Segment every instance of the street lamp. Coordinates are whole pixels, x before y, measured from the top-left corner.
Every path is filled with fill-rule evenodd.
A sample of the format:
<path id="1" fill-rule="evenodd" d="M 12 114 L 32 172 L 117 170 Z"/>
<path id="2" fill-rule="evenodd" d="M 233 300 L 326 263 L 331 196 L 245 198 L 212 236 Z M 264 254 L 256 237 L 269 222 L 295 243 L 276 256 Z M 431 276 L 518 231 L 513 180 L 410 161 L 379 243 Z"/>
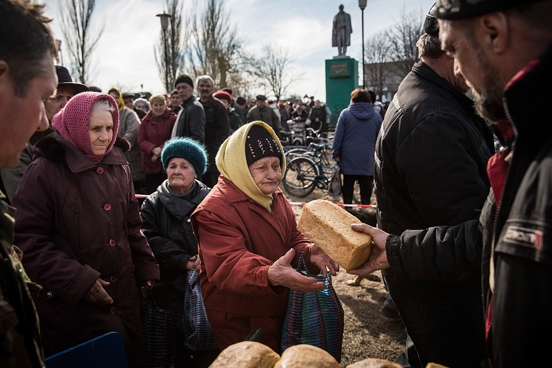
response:
<path id="1" fill-rule="evenodd" d="M 364 90 L 365 88 L 365 66 L 364 47 L 365 49 L 364 40 L 364 18 L 363 14 L 364 10 L 365 9 L 367 4 L 367 0 L 359 0 L 358 2 L 361 10 L 362 18 L 362 73 L 363 81 L 362 85 Z"/>
<path id="2" fill-rule="evenodd" d="M 168 54 L 167 45 L 167 41 L 166 32 L 168 28 L 169 17 L 170 19 L 172 15 L 166 14 L 164 10 L 162 14 L 158 14 L 155 16 L 160 17 L 161 25 L 163 32 L 164 53 L 165 55 L 164 60 L 165 58 L 165 88 L 167 89 L 169 84 L 168 81 L 169 58 Z"/>

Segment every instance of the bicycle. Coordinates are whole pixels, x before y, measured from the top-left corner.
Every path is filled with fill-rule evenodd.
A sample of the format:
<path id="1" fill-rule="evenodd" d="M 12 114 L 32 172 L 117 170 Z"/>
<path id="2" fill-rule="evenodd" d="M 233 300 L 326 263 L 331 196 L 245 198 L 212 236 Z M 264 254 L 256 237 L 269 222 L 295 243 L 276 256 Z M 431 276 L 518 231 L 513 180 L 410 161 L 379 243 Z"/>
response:
<path id="1" fill-rule="evenodd" d="M 290 160 L 287 164 L 285 170 L 282 180 L 284 188 L 289 194 L 299 197 L 304 197 L 310 194 L 316 187 L 323 190 L 327 189 L 333 173 L 338 164 L 335 162 L 331 165 L 324 148 L 327 144 L 320 144 L 312 143 L 308 146 L 311 150 Z"/>
<path id="2" fill-rule="evenodd" d="M 300 157 L 306 154 L 311 154 L 314 150 L 313 143 L 321 144 L 325 146 L 330 146 L 333 144 L 331 139 L 321 137 L 319 131 L 317 131 L 312 128 L 307 128 L 306 131 L 308 133 L 307 140 L 307 148 L 294 148 L 287 151 L 285 155 L 286 162 L 288 162 L 295 158 Z"/>

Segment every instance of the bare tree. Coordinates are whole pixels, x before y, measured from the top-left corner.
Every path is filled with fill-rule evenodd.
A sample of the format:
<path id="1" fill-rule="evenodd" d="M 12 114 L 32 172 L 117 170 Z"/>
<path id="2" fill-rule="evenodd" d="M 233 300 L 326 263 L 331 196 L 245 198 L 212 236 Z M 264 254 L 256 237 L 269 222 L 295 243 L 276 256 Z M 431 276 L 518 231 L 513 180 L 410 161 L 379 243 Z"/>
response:
<path id="1" fill-rule="evenodd" d="M 92 30 L 91 25 L 94 10 L 96 4 L 96 0 L 66 0 L 59 3 L 59 9 L 61 16 L 61 28 L 65 39 L 66 49 L 68 49 L 71 62 L 73 75 L 77 77 L 78 81 L 83 84 L 88 84 L 90 73 L 91 56 L 103 32 L 103 26 L 97 31 Z"/>
<path id="2" fill-rule="evenodd" d="M 411 11 L 407 13 L 403 8 L 399 20 L 391 29 L 387 31 L 387 36 L 390 41 L 390 56 L 392 61 L 396 62 L 397 72 L 403 78 L 410 72 L 412 67 L 418 60 L 418 52 L 416 43 L 423 33 L 423 22 L 424 18 L 421 11 Z"/>
<path id="3" fill-rule="evenodd" d="M 201 15 L 197 13 L 193 14 L 190 28 L 193 41 L 192 45 L 187 50 L 188 67 L 193 75 L 197 76 L 206 74 L 211 76 L 221 89 L 226 87 L 232 74 L 239 73 L 240 67 L 244 61 L 243 41 L 238 35 L 236 26 L 231 24 L 228 16 L 231 15 L 225 11 L 223 0 L 208 0 Z M 193 8 L 198 9 L 197 1 Z"/>
<path id="4" fill-rule="evenodd" d="M 260 85 L 270 89 L 274 94 L 278 101 L 284 95 L 287 89 L 297 78 L 290 73 L 290 65 L 293 61 L 287 48 L 265 45 L 261 56 L 253 65 L 253 73 L 259 80 Z"/>
<path id="5" fill-rule="evenodd" d="M 183 50 L 187 47 L 188 34 L 187 30 L 182 38 L 182 15 L 183 3 L 179 0 L 165 0 L 165 7 L 167 12 L 171 17 L 167 31 L 161 30 L 160 37 L 157 43 L 154 47 L 154 53 L 160 77 L 167 93 L 174 89 L 174 83 L 179 73 L 183 70 L 185 58 Z"/>
<path id="6" fill-rule="evenodd" d="M 390 76 L 392 66 L 391 66 L 389 53 L 391 45 L 387 36 L 386 32 L 379 32 L 367 40 L 365 46 L 366 51 L 365 56 L 366 78 L 365 85 L 376 93 L 377 96 L 382 96 L 385 82 L 385 79 Z"/>

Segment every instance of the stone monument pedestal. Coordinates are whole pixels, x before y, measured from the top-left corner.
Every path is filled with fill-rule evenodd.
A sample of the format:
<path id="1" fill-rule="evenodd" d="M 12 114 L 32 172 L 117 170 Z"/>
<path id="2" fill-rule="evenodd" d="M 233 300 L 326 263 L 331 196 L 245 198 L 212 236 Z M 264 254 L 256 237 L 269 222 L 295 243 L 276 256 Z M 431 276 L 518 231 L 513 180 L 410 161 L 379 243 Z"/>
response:
<path id="1" fill-rule="evenodd" d="M 353 90 L 359 87 L 358 80 L 358 63 L 354 58 L 346 57 L 338 57 L 325 60 L 326 82 L 326 102 L 332 113 L 330 121 L 330 125 L 335 125 L 342 110 L 348 107 L 350 103 L 350 95 Z"/>

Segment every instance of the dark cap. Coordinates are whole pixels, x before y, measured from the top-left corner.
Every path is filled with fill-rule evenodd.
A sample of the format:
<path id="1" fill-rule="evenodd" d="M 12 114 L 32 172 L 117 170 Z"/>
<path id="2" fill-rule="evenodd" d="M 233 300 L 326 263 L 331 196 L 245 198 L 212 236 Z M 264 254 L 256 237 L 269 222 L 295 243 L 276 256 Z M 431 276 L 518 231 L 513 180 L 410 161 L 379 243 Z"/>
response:
<path id="1" fill-rule="evenodd" d="M 123 99 L 130 98 L 136 99 L 135 98 L 135 94 L 133 93 L 127 92 L 122 94 Z"/>
<path id="2" fill-rule="evenodd" d="M 56 72 L 58 79 L 58 87 L 63 85 L 72 87 L 75 94 L 86 91 L 90 91 L 88 87 L 82 84 L 76 83 L 73 82 L 69 72 L 65 67 L 59 65 L 55 65 Z"/>
<path id="3" fill-rule="evenodd" d="M 183 74 L 179 76 L 178 77 L 175 82 L 175 89 L 177 85 L 181 83 L 185 83 L 189 84 L 192 88 L 194 87 L 193 80 L 187 75 Z"/>
<path id="4" fill-rule="evenodd" d="M 267 100 L 266 96 L 262 95 L 257 95 L 256 98 L 256 100 L 260 100 L 264 101 Z"/>
<path id="5" fill-rule="evenodd" d="M 230 106 L 232 103 L 232 98 L 230 94 L 229 93 L 222 90 L 219 90 L 213 94 L 213 97 L 219 99 L 219 100 L 223 99 L 227 101 Z"/>
<path id="6" fill-rule="evenodd" d="M 544 0 L 437 0 L 433 9 L 429 12 L 438 19 L 449 20 L 456 20 L 474 17 L 497 11 L 502 11 L 514 7 L 537 2 Z"/>
<path id="7" fill-rule="evenodd" d="M 426 16 L 423 27 L 424 31 L 424 33 L 428 34 L 431 36 L 438 37 L 439 35 L 439 28 L 437 19 L 433 14 L 435 10 L 435 4 L 434 4 L 427 15 Z"/>
<path id="8" fill-rule="evenodd" d="M 177 90 L 173 90 L 171 93 L 171 96 L 178 95 L 178 91 Z"/>

